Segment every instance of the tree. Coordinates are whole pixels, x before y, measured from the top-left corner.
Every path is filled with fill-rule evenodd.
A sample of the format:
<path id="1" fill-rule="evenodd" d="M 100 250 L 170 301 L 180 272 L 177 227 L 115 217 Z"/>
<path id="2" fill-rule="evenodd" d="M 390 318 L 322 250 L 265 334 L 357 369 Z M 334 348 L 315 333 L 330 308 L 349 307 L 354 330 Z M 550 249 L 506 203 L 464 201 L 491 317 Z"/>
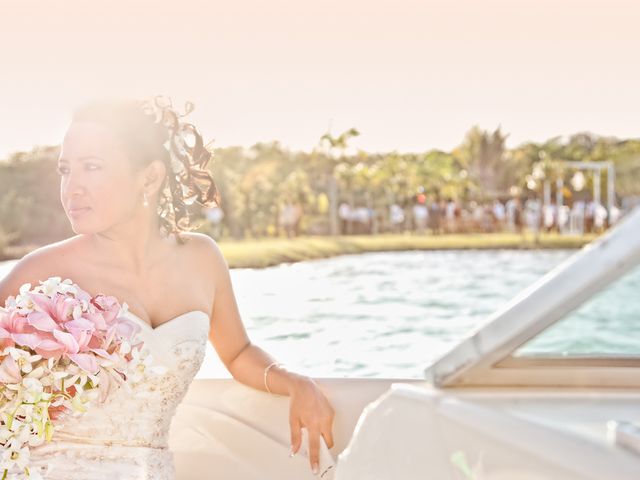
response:
<path id="1" fill-rule="evenodd" d="M 479 188 L 478 194 L 482 196 L 493 197 L 507 194 L 509 188 L 514 180 L 512 172 L 511 156 L 506 155 L 505 141 L 508 136 L 502 133 L 499 126 L 492 134 L 475 126 L 466 134 L 463 144 L 455 150 L 454 154 L 469 173 L 470 177 L 476 182 Z"/>
<path id="2" fill-rule="evenodd" d="M 352 127 L 341 134 L 337 137 L 332 136 L 329 131 L 320 137 L 320 145 L 326 149 L 329 158 L 336 160 L 335 150 L 339 150 L 340 154 L 339 159 L 342 160 L 346 149 L 348 140 L 360 134 L 358 130 Z M 338 217 L 337 219 L 339 193 L 338 189 L 337 174 L 336 169 L 338 164 L 334 164 L 334 168 L 330 174 L 326 176 L 327 182 L 327 190 L 329 194 L 330 232 L 333 236 L 338 234 Z"/>

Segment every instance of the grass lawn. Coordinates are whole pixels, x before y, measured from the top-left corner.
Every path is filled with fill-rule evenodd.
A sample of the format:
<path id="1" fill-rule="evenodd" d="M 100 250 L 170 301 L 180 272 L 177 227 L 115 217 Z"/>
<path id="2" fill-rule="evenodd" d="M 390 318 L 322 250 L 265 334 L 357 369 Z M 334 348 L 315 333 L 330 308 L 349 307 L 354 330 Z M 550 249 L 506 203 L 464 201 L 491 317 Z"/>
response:
<path id="1" fill-rule="evenodd" d="M 581 236 L 560 236 L 556 234 L 542 235 L 537 245 L 532 235 L 524 236 L 515 234 L 499 233 L 495 234 L 435 235 L 402 234 L 360 235 L 332 237 L 316 236 L 308 236 L 291 239 L 277 238 L 233 241 L 229 239 L 221 239 L 218 243 L 230 267 L 235 268 L 248 267 L 255 268 L 271 266 L 281 263 L 328 257 L 337 255 L 378 251 L 418 250 L 471 249 L 493 249 L 580 248 L 595 238 L 595 235 Z"/>

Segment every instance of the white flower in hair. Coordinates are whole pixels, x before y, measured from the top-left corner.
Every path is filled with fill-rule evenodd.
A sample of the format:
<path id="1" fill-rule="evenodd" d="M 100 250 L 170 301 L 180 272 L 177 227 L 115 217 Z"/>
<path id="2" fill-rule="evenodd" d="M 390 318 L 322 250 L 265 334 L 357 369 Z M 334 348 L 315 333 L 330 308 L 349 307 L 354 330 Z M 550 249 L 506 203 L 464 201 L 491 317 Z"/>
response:
<path id="1" fill-rule="evenodd" d="M 172 170 L 174 174 L 182 174 L 185 170 L 184 163 L 179 160 L 175 157 L 173 153 L 171 153 L 171 164 Z"/>

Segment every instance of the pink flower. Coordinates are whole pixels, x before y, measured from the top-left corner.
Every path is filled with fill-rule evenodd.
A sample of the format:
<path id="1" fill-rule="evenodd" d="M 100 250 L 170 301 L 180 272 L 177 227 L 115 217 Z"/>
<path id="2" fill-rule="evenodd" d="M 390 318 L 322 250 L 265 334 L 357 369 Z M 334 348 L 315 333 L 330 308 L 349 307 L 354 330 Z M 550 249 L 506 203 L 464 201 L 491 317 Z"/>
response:
<path id="1" fill-rule="evenodd" d="M 107 330 L 110 325 L 105 320 L 103 312 L 99 311 L 94 312 L 90 311 L 83 314 L 83 317 L 87 319 L 93 323 L 95 329 L 100 330 Z"/>
<path id="2" fill-rule="evenodd" d="M 134 335 L 140 331 L 141 327 L 136 323 L 125 317 L 117 317 L 113 325 L 109 326 L 104 337 L 101 347 L 106 350 L 109 350 L 113 343 L 120 343 L 122 339 L 129 341 L 131 341 Z M 115 339 L 117 335 L 120 339 Z"/>
<path id="3" fill-rule="evenodd" d="M 122 336 L 127 340 L 131 340 L 134 334 L 140 331 L 141 327 L 136 323 L 125 317 L 119 317 L 118 322 L 116 328 L 118 335 Z"/>
<path id="4" fill-rule="evenodd" d="M 14 358 L 10 355 L 6 355 L 0 364 L 0 383 L 9 383 L 18 384 L 22 381 L 22 377 L 20 369 L 17 363 Z"/>
<path id="5" fill-rule="evenodd" d="M 17 344 L 21 346 L 26 346 L 32 349 L 35 349 L 41 343 L 43 339 L 36 333 L 14 333 L 10 335 L 13 341 Z"/>
<path id="6" fill-rule="evenodd" d="M 81 305 L 81 301 L 75 298 L 64 295 L 57 294 L 55 300 L 55 317 L 56 321 L 61 323 L 73 318 L 73 312 L 75 308 Z"/>
<path id="7" fill-rule="evenodd" d="M 58 327 L 57 323 L 54 320 L 50 315 L 44 312 L 36 311 L 27 314 L 26 319 L 28 324 L 34 327 L 35 329 L 47 332 L 51 332 Z"/>
<path id="8" fill-rule="evenodd" d="M 39 311 L 43 312 L 52 318 L 56 318 L 56 309 L 55 300 L 42 293 L 28 292 L 29 297 L 33 302 Z"/>
<path id="9" fill-rule="evenodd" d="M 92 332 L 96 330 L 96 326 L 93 320 L 88 318 L 82 317 L 77 318 L 79 319 L 71 320 L 65 323 L 65 328 L 69 331 L 87 331 Z"/>
<path id="10" fill-rule="evenodd" d="M 10 319 L 11 315 L 10 313 L 3 309 L 0 309 L 0 348 L 4 349 L 9 346 L 13 347 L 15 343 L 11 337 L 11 333 L 14 331 L 13 324 Z"/>
<path id="11" fill-rule="evenodd" d="M 95 355 L 87 353 L 79 353 L 75 354 L 68 354 L 67 356 L 81 368 L 86 371 L 92 374 L 98 373 L 99 368 L 98 363 L 96 360 Z"/>
<path id="12" fill-rule="evenodd" d="M 4 348 L 8 346 L 15 346 L 15 343 L 30 346 L 37 342 L 37 338 L 29 334 L 33 334 L 38 331 L 25 321 L 25 317 L 16 310 L 7 311 L 1 308 L 0 313 L 0 347 Z"/>
<path id="13" fill-rule="evenodd" d="M 76 338 L 71 333 L 65 332 L 57 329 L 52 332 L 54 337 L 64 349 L 64 353 L 69 353 L 73 354 L 78 353 L 79 349 L 79 344 Z"/>
<path id="14" fill-rule="evenodd" d="M 111 296 L 107 296 L 102 294 L 98 294 L 90 301 L 96 308 L 102 312 L 104 319 L 107 324 L 112 324 L 116 317 L 117 317 L 120 310 L 120 305 L 118 301 L 115 297 Z"/>
<path id="15" fill-rule="evenodd" d="M 78 286 L 74 284 L 76 288 L 76 291 L 75 298 L 81 301 L 82 302 L 91 302 L 92 298 L 90 294 L 82 289 Z"/>
<path id="16" fill-rule="evenodd" d="M 82 353 L 89 350 L 88 346 L 88 342 L 91 337 L 85 330 L 75 330 L 71 332 L 65 332 L 57 329 L 53 331 L 53 335 L 62 348 L 62 354 L 77 364 L 82 369 L 93 374 L 97 373 L 98 365 L 94 355 L 87 353 Z"/>
<path id="17" fill-rule="evenodd" d="M 54 339 L 43 339 L 33 350 L 38 354 L 47 359 L 52 358 L 60 359 L 64 352 L 64 346 L 62 345 Z"/>

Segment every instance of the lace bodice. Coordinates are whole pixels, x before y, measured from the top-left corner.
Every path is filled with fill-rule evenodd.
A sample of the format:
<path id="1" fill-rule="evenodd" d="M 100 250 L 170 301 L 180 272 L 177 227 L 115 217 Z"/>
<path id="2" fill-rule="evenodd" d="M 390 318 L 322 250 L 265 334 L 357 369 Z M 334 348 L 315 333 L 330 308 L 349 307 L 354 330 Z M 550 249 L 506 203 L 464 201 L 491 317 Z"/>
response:
<path id="1" fill-rule="evenodd" d="M 168 435 L 172 418 L 204 359 L 209 330 L 209 317 L 206 312 L 197 310 L 185 313 L 154 328 L 130 312 L 126 314 L 141 325 L 140 335 L 153 357 L 154 364 L 166 366 L 166 372 L 154 378 L 134 385 L 130 394 L 125 388 L 119 388 L 111 392 L 103 404 L 90 405 L 88 413 L 78 418 L 67 418 L 62 425 L 56 427 L 52 442 L 31 448 L 31 464 L 40 468 L 50 465 L 50 473 L 45 475 L 46 468 L 41 471 L 47 480 L 100 480 L 104 479 L 133 480 L 153 479 L 172 480 L 176 477 L 172 454 L 168 449 Z"/>

